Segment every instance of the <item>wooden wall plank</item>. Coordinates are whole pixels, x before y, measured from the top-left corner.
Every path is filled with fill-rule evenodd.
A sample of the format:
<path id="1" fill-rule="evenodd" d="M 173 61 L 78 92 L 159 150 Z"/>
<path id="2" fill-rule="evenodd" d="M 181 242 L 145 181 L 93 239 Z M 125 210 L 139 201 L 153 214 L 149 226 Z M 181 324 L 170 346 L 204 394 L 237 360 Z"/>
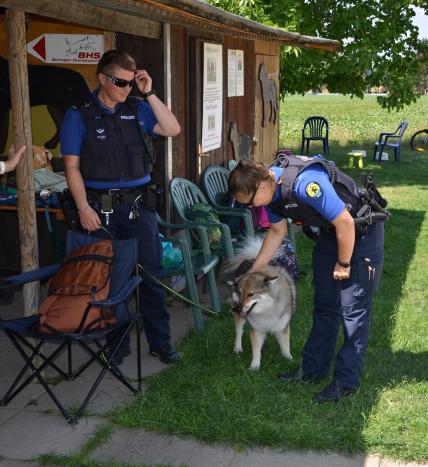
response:
<path id="1" fill-rule="evenodd" d="M 187 102 L 188 90 L 186 85 L 187 73 L 187 34 L 185 29 L 179 26 L 171 26 L 171 59 L 172 81 L 171 97 L 172 99 L 172 110 L 178 121 L 181 127 L 181 134 L 177 137 L 173 138 L 173 165 L 172 170 L 173 176 L 187 177 L 187 153 L 186 149 L 187 145 Z"/>
<path id="2" fill-rule="evenodd" d="M 265 55 L 257 54 L 255 59 L 254 78 L 256 83 L 255 90 L 255 130 L 257 140 L 254 151 L 254 159 L 268 163 L 272 162 L 279 146 L 279 108 L 275 125 L 267 120 L 265 127 L 262 127 L 262 100 L 260 83 L 258 76 L 260 64 L 263 63 L 266 67 L 268 78 L 273 79 L 276 81 L 278 91 L 279 93 L 279 56 Z M 269 112 L 266 117 L 269 118 Z"/>
<path id="3" fill-rule="evenodd" d="M 230 123 L 235 120 L 240 135 L 247 134 L 254 137 L 254 97 L 255 93 L 254 66 L 254 42 L 249 40 L 233 38 L 225 38 L 224 47 L 225 79 L 224 89 L 226 102 L 226 125 L 227 129 L 226 140 L 226 151 L 224 155 L 225 161 L 233 158 L 233 151 L 229 136 Z M 227 61 L 228 49 L 236 49 L 244 51 L 244 96 L 227 97 L 228 82 L 227 81 Z"/>
<path id="4" fill-rule="evenodd" d="M 275 56 L 279 56 L 280 52 L 280 43 L 278 42 L 269 41 L 255 40 L 254 43 L 255 54 L 270 55 Z"/>

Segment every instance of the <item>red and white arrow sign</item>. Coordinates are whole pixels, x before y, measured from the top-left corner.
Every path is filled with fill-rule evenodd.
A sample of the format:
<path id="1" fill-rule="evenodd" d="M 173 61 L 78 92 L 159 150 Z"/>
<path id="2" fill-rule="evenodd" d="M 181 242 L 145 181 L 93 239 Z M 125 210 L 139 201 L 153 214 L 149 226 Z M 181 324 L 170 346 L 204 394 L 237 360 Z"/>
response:
<path id="1" fill-rule="evenodd" d="M 44 34 L 27 43 L 27 52 L 45 63 L 62 63 L 85 64 L 93 64 L 97 63 L 104 52 L 104 35 L 56 34 Z"/>

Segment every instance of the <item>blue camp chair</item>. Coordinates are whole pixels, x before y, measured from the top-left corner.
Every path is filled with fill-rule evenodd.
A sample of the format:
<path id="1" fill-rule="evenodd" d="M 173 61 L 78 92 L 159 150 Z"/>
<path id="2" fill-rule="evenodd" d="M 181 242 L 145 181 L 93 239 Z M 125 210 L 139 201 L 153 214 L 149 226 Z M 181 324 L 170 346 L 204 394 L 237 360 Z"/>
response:
<path id="1" fill-rule="evenodd" d="M 69 424 L 76 424 L 105 375 L 108 371 L 118 380 L 134 393 L 141 391 L 141 364 L 140 337 L 141 315 L 129 313 L 127 301 L 142 279 L 138 276 L 133 275 L 136 269 L 137 257 L 137 244 L 135 239 L 128 240 L 113 240 L 114 257 L 111 270 L 109 295 L 107 300 L 90 302 L 91 305 L 111 308 L 117 319 L 117 324 L 84 333 L 71 333 L 51 334 L 41 333 L 36 330 L 38 315 L 9 320 L 0 320 L 0 327 L 8 336 L 24 361 L 24 365 L 0 402 L 0 406 L 5 406 L 31 382 L 36 378 L 46 391 Z M 74 380 L 94 362 L 101 366 L 101 370 L 92 386 L 74 415 L 70 414 L 54 393 L 52 386 L 48 384 L 42 372 L 49 366 L 67 381 Z M 122 343 L 136 323 L 137 329 L 137 365 L 138 379 L 136 385 L 132 384 L 115 364 L 114 360 Z M 61 265 L 53 265 L 7 278 L 0 282 L 0 289 L 16 290 L 22 285 L 30 282 L 48 279 L 59 269 Z M 66 247 L 66 254 L 84 245 L 99 241 L 95 237 L 68 231 Z M 77 345 L 89 355 L 89 359 L 74 372 L 73 368 L 72 349 L 73 344 Z M 64 370 L 54 362 L 65 349 L 68 353 L 67 368 Z M 114 334 L 114 338 L 108 349 L 104 339 Z M 35 358 L 41 363 L 36 367 Z M 44 349 L 45 343 L 50 345 Z"/>
<path id="2" fill-rule="evenodd" d="M 301 154 L 303 155 L 306 145 L 306 153 L 309 154 L 309 147 L 310 141 L 322 141 L 323 147 L 323 154 L 328 156 L 329 152 L 329 145 L 328 141 L 329 131 L 329 127 L 328 122 L 326 118 L 321 116 L 311 116 L 305 120 L 302 132 Z"/>

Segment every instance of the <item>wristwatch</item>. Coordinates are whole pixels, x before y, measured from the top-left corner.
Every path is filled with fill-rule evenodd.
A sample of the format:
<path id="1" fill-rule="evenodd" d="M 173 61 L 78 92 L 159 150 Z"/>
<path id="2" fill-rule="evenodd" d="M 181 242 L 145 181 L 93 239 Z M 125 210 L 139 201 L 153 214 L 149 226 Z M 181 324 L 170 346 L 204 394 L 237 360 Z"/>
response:
<path id="1" fill-rule="evenodd" d="M 152 90 L 146 93 L 142 93 L 142 97 L 145 99 L 146 99 L 150 96 L 153 95 L 157 95 L 157 94 L 155 90 Z"/>
<path id="2" fill-rule="evenodd" d="M 349 268 L 351 265 L 351 263 L 349 262 L 343 262 L 339 260 L 337 262 L 341 267 L 345 268 Z"/>

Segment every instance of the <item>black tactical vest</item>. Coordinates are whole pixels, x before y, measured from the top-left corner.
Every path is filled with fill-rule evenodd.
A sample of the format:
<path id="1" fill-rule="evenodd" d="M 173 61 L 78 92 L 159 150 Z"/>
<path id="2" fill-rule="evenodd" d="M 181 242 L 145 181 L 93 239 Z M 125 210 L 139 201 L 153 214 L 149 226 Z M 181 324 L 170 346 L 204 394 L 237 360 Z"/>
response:
<path id="1" fill-rule="evenodd" d="M 315 164 L 320 165 L 328 172 L 331 182 L 338 196 L 342 199 L 351 215 L 355 218 L 360 205 L 360 201 L 359 190 L 354 180 L 344 173 L 337 169 L 333 162 L 324 160 L 318 158 L 301 156 L 287 156 L 282 163 L 283 173 L 281 179 L 281 199 L 273 202 L 268 206 L 273 212 L 283 217 L 292 219 L 295 223 L 314 226 L 322 228 L 331 228 L 332 224 L 328 220 L 323 217 L 313 208 L 307 204 L 303 203 L 294 196 L 293 191 L 294 184 L 297 177 L 303 169 Z"/>
<path id="2" fill-rule="evenodd" d="M 110 115 L 103 113 L 95 99 L 79 108 L 87 131 L 87 136 L 82 148 L 80 156 L 80 169 L 84 179 L 102 181 L 109 181 L 121 179 L 127 180 L 141 178 L 151 173 L 155 162 L 155 155 L 151 137 L 140 128 L 137 112 L 139 99 L 130 97 L 120 106 L 116 112 Z"/>

